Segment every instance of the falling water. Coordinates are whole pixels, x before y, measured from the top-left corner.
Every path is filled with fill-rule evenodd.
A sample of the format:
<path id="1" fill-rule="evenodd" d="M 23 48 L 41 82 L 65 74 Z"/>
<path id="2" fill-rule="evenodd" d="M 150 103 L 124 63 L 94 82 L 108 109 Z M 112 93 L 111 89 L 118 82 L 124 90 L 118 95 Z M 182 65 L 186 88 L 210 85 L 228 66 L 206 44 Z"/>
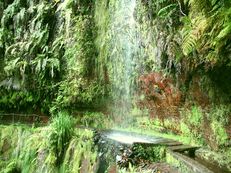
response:
<path id="1" fill-rule="evenodd" d="M 136 22 L 134 16 L 136 4 L 136 0 L 119 0 L 115 2 L 114 9 L 111 15 L 111 23 L 109 29 L 111 32 L 111 47 L 110 60 L 112 64 L 112 73 L 113 93 L 115 96 L 114 108 L 113 111 L 116 117 L 120 117 L 125 124 L 128 119 L 132 119 L 129 113 L 132 106 L 132 98 L 134 86 L 135 77 L 135 73 L 137 66 L 135 62 L 138 57 L 138 53 L 139 47 L 138 43 L 137 30 Z"/>

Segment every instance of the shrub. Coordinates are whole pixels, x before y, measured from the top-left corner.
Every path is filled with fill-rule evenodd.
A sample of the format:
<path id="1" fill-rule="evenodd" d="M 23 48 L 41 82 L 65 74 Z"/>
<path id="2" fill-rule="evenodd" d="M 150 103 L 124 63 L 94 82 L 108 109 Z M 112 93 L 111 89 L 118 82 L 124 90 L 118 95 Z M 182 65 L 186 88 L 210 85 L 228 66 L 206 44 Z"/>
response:
<path id="1" fill-rule="evenodd" d="M 165 159 L 166 151 L 166 147 L 161 145 L 151 146 L 145 146 L 141 144 L 135 144 L 132 149 L 134 158 L 139 159 L 143 159 L 148 160 L 153 162 L 157 162 L 162 161 Z"/>

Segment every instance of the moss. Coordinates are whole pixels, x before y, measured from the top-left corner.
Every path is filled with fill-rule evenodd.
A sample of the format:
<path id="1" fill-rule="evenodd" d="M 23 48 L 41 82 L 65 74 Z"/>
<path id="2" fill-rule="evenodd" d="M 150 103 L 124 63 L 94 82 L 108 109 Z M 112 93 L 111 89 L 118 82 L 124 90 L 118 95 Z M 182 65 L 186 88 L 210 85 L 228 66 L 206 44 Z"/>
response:
<path id="1" fill-rule="evenodd" d="M 203 138 L 203 131 L 204 117 L 204 113 L 202 112 L 202 108 L 199 106 L 192 106 L 191 109 L 183 109 L 181 112 L 181 117 L 180 128 L 182 133 L 190 138 L 191 142 L 191 143 L 203 145 L 205 144 L 205 142 Z"/>
<path id="2" fill-rule="evenodd" d="M 229 125 L 230 110 L 230 106 L 229 104 L 227 105 L 216 105 L 210 108 L 210 109 L 206 115 L 208 120 L 209 120 L 211 129 L 210 139 L 213 140 L 215 145 L 216 149 L 220 148 L 221 149 L 227 145 L 228 145 L 229 140 L 227 130 L 227 125 Z"/>
<path id="3" fill-rule="evenodd" d="M 218 146 L 223 146 L 227 143 L 229 138 L 228 139 L 228 135 L 225 128 L 224 127 L 222 123 L 215 120 L 213 122 L 212 120 L 211 127 L 213 131 L 214 137 L 215 135 L 215 140 Z"/>
<path id="4" fill-rule="evenodd" d="M 190 115 L 188 115 L 187 119 L 191 125 L 196 126 L 200 126 L 203 120 L 203 114 L 201 108 L 197 106 L 193 106 L 191 109 Z"/>
<path id="5" fill-rule="evenodd" d="M 190 136 L 191 132 L 188 126 L 183 122 L 180 123 L 181 131 L 182 133 L 187 136 Z"/>

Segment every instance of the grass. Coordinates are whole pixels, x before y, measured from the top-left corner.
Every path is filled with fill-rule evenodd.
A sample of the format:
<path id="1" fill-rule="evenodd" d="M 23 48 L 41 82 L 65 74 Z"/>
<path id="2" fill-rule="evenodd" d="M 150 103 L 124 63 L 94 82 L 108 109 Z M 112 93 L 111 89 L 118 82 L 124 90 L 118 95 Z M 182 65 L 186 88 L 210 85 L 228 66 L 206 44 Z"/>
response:
<path id="1" fill-rule="evenodd" d="M 51 128 L 49 134 L 49 143 L 50 147 L 56 154 L 57 160 L 59 164 L 62 158 L 64 154 L 64 151 L 69 143 L 74 133 L 74 120 L 65 112 L 59 112 L 57 116 L 53 118 L 50 126 Z"/>
<path id="2" fill-rule="evenodd" d="M 74 129 L 73 125 L 74 121 L 67 113 L 59 113 L 51 122 L 51 124 L 45 127 L 33 128 L 18 125 L 12 126 L 0 126 L 0 152 L 4 154 L 0 154 L 0 172 L 7 173 L 13 172 L 30 173 L 36 172 L 53 173 L 59 172 L 62 173 L 77 173 L 84 168 L 85 172 L 93 173 L 97 166 L 97 151 L 93 142 L 93 132 L 89 130 L 78 129 Z"/>
<path id="3" fill-rule="evenodd" d="M 86 130 L 76 130 L 76 137 L 71 140 L 69 145 L 66 151 L 64 159 L 61 170 L 65 172 L 65 170 L 66 170 L 71 173 L 75 173 L 77 170 L 77 172 L 81 170 L 86 170 L 89 172 L 94 172 L 97 167 L 97 154 L 96 150 L 92 150 L 94 145 L 92 138 L 93 138 L 93 134 L 92 131 Z"/>

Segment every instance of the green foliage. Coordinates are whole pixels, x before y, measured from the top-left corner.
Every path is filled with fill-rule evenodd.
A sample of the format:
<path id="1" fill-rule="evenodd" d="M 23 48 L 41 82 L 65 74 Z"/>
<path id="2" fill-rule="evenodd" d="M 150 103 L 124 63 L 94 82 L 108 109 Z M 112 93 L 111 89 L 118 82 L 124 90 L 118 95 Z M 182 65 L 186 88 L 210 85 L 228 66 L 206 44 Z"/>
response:
<path id="1" fill-rule="evenodd" d="M 54 102 L 53 108 L 56 109 L 62 105 L 66 108 L 78 103 L 85 104 L 91 103 L 102 96 L 103 92 L 100 85 L 95 77 L 94 69 L 96 54 L 94 46 L 94 23 L 92 18 L 93 2 L 90 0 L 82 2 L 73 0 L 67 0 L 63 2 L 59 1 L 28 1 L 14 0 L 12 4 L 5 4 L 5 8 L 1 17 L 0 36 L 0 54 L 5 58 L 0 63 L 4 70 L 0 69 L 0 92 L 3 93 L 0 102 L 4 103 L 3 109 L 12 109 L 13 105 L 18 110 L 30 107 L 41 110 L 47 113 L 52 106 L 52 102 Z M 16 104 L 17 99 L 11 99 L 12 94 L 22 98 L 20 105 Z M 27 102 L 27 96 L 32 97 L 32 101 Z M 25 107 L 20 106 L 25 104 Z"/>
<path id="2" fill-rule="evenodd" d="M 34 100 L 33 97 L 33 93 L 22 91 L 18 91 L 10 92 L 7 90 L 1 90 L 0 93 L 2 94 L 2 98 L 0 100 L 0 106 L 4 111 L 4 107 L 8 107 L 8 108 L 13 110 L 18 108 L 19 105 L 22 109 L 23 108 L 30 110 L 26 107 L 31 103 L 36 102 L 35 98 Z M 14 104 L 17 103 L 17 105 Z M 33 106 L 32 108 L 34 108 Z"/>
<path id="3" fill-rule="evenodd" d="M 2 102 L 5 102 L 5 109 L 12 109 L 12 107 L 7 105 L 7 100 L 9 105 L 14 104 L 18 110 L 21 104 L 17 106 L 17 100 L 7 99 L 13 95 L 19 95 L 15 97 L 22 97 L 21 103 L 28 107 L 33 106 L 42 108 L 41 100 L 49 100 L 54 96 L 49 92 L 53 90 L 47 86 L 52 86 L 60 70 L 60 57 L 53 57 L 52 44 L 51 44 L 53 24 L 52 21 L 55 14 L 55 10 L 52 4 L 45 1 L 41 2 L 31 1 L 24 2 L 19 0 L 15 0 L 12 4 L 8 5 L 6 3 L 6 8 L 3 12 L 3 15 L 1 19 L 1 30 L 0 34 L 1 42 L 3 42 L 4 67 L 4 80 L 0 82 L 1 90 L 0 92 L 4 92 Z M 27 96 L 32 97 L 29 102 Z M 45 105 L 44 109 L 47 109 Z M 33 91 L 37 90 L 37 92 Z"/>
<path id="4" fill-rule="evenodd" d="M 76 138 L 73 138 L 70 142 L 69 146 L 66 151 L 65 157 L 63 163 L 61 167 L 61 172 L 70 173 L 81 172 L 83 171 L 91 173 L 95 172 L 97 169 L 97 153 L 94 149 L 94 144 L 92 138 L 93 138 L 93 134 L 92 132 L 87 130 L 82 130 L 84 131 L 79 131 Z"/>
<path id="5" fill-rule="evenodd" d="M 3 34 L 3 29 L 1 27 L 0 32 L 0 49 L 3 49 L 4 44 L 3 42 L 3 38 L 4 32 Z"/>
<path id="6" fill-rule="evenodd" d="M 178 4 L 170 4 L 162 8 L 158 11 L 157 15 L 163 18 L 168 17 L 170 17 L 172 14 L 173 13 L 176 11 L 177 5 Z"/>
<path id="7" fill-rule="evenodd" d="M 182 111 L 181 114 L 181 118 L 182 118 L 180 126 L 180 129 L 183 134 L 189 137 L 192 143 L 196 143 L 202 145 L 200 144 L 204 144 L 204 140 L 201 132 L 203 128 L 203 119 L 204 115 L 201 108 L 197 106 L 192 106 L 191 110 Z"/>
<path id="8" fill-rule="evenodd" d="M 207 118 L 211 121 L 217 121 L 219 122 L 224 126 L 229 124 L 229 120 L 231 109 L 231 108 L 230 104 L 226 104 L 228 105 L 216 105 L 212 107 L 207 115 Z"/>
<path id="9" fill-rule="evenodd" d="M 189 129 L 188 125 L 187 125 L 183 122 L 181 122 L 180 127 L 182 133 L 187 136 L 191 136 L 191 134 L 192 134 L 190 129 Z"/>
<path id="10" fill-rule="evenodd" d="M 141 43 L 144 47 L 141 47 L 141 57 L 145 59 L 140 62 L 146 66 L 145 70 L 148 72 L 153 71 L 159 71 L 164 68 L 167 72 L 172 70 L 172 67 L 176 68 L 177 73 L 180 69 L 178 62 L 183 58 L 183 53 L 181 49 L 182 42 L 181 37 L 179 30 L 179 27 L 181 23 L 180 19 L 181 13 L 181 5 L 178 1 L 157 0 L 159 1 L 138 1 L 137 6 L 137 21 L 139 24 L 139 28 L 142 40 Z"/>
<path id="11" fill-rule="evenodd" d="M 52 111 L 70 107 L 74 109 L 83 106 L 87 106 L 91 105 L 100 99 L 105 94 L 104 89 L 100 82 L 97 80 L 95 70 L 96 56 L 96 52 L 94 44 L 95 32 L 95 28 L 94 23 L 92 19 L 92 14 L 89 12 L 86 14 L 82 12 L 77 15 L 73 15 L 75 14 L 71 6 L 67 4 L 62 4 L 58 10 L 60 10 L 62 15 L 65 18 L 66 26 L 62 26 L 60 33 L 61 37 L 60 39 L 64 41 L 65 45 L 65 50 L 63 58 L 64 62 L 65 62 L 63 67 L 64 71 L 63 78 L 59 84 L 57 96 L 54 102 L 54 106 L 52 107 Z"/>
<path id="12" fill-rule="evenodd" d="M 77 123 L 78 123 L 87 127 L 102 128 L 109 128 L 110 126 L 111 121 L 105 114 L 98 112 L 88 112 L 84 113 L 84 115 L 79 117 L 77 121 Z"/>
<path id="13" fill-rule="evenodd" d="M 49 143 L 51 150 L 55 153 L 59 163 L 64 154 L 64 152 L 66 148 L 69 144 L 70 140 L 74 133 L 74 122 L 72 118 L 65 112 L 59 112 L 57 116 L 52 119 L 50 132 L 49 135 Z"/>
<path id="14" fill-rule="evenodd" d="M 96 159 L 97 155 L 96 150 L 94 146 L 93 139 L 93 132 L 88 130 L 72 129 L 73 131 L 69 139 L 69 142 L 64 142 L 64 140 L 68 138 L 68 134 L 67 129 L 63 128 L 65 124 L 70 124 L 67 119 L 63 118 L 64 116 L 63 114 L 61 118 L 53 120 L 52 124 L 48 126 L 34 129 L 30 129 L 29 127 L 13 126 L 0 126 L 0 172 L 6 173 L 15 172 L 13 173 L 22 172 L 22 173 L 37 172 L 51 173 L 60 172 L 71 173 L 78 172 L 78 173 L 82 171 L 92 173 L 96 171 L 97 167 L 97 161 Z M 53 146 L 50 145 L 52 140 L 53 144 L 55 140 L 59 141 L 55 143 L 66 143 L 65 144 L 64 154 L 60 161 L 54 150 L 54 144 Z M 10 143 L 6 143 L 6 139 L 11 139 Z M 58 131 L 60 135 L 54 131 L 54 127 Z M 59 121 L 62 120 L 67 123 L 63 124 Z M 51 132 L 53 136 L 51 140 Z M 58 159 L 60 163 L 57 164 Z"/>
<path id="15" fill-rule="evenodd" d="M 201 108 L 196 106 L 193 106 L 191 110 L 191 111 L 190 115 L 185 115 L 188 116 L 188 120 L 191 125 L 196 126 L 200 126 L 201 122 L 202 124 L 203 118 L 203 114 Z"/>
<path id="16" fill-rule="evenodd" d="M 221 148 L 228 144 L 228 135 L 226 129 L 227 125 L 231 122 L 229 122 L 230 109 L 230 105 L 218 105 L 202 112 L 202 108 L 195 106 L 193 106 L 191 110 L 182 111 L 181 113 L 182 121 L 180 127 L 182 133 L 190 138 L 192 142 L 200 144 L 204 144 L 205 140 L 204 137 L 209 135 L 210 141 L 213 141 L 212 144 L 208 144 L 215 149 Z M 211 128 L 210 132 L 204 128 Z"/>
<path id="17" fill-rule="evenodd" d="M 213 122 L 212 120 L 211 127 L 213 131 L 214 136 L 215 134 L 215 139 L 216 141 L 218 146 L 221 146 L 227 143 L 228 139 L 228 136 L 226 130 L 222 124 L 220 123 L 222 122 L 219 122 L 215 120 Z"/>
<path id="18" fill-rule="evenodd" d="M 230 27 L 230 11 L 231 5 L 229 2 L 221 1 L 220 2 L 216 1 L 211 1 L 207 0 L 202 2 L 203 1 L 196 1 L 192 0 L 189 4 L 191 9 L 191 13 L 189 15 L 190 19 L 195 22 L 192 23 L 193 31 L 191 35 L 195 35 L 197 39 L 195 39 L 194 46 L 199 54 L 203 54 L 204 56 L 199 55 L 199 58 L 196 63 L 200 63 L 200 61 L 206 61 L 209 66 L 213 66 L 216 64 L 223 64 L 223 63 L 227 64 L 228 59 L 224 56 L 225 52 L 229 52 L 228 42 L 229 38 L 229 33 L 231 32 Z"/>
<path id="19" fill-rule="evenodd" d="M 162 127 L 163 125 L 161 121 L 157 118 L 155 119 L 151 119 L 148 117 L 141 117 L 143 118 L 138 118 L 137 120 L 137 124 L 133 126 L 135 127 L 138 126 L 147 130 L 162 131 L 164 127 Z"/>
<path id="20" fill-rule="evenodd" d="M 134 144 L 134 145 L 132 149 L 133 153 L 135 158 L 139 159 L 143 159 L 152 161 L 153 162 L 157 162 L 165 160 L 166 148 L 167 147 L 159 145 L 155 146 L 145 146 L 145 143 L 144 145 L 138 144 Z"/>
<path id="21" fill-rule="evenodd" d="M 13 161 L 9 163 L 4 170 L 3 173 L 16 173 L 20 172 L 20 171 L 17 166 L 17 162 Z"/>
<path id="22" fill-rule="evenodd" d="M 139 24 L 142 40 L 143 38 L 142 45 L 145 47 L 141 54 L 150 57 L 154 57 L 153 59 L 149 58 L 144 60 L 152 64 L 147 66 L 145 70 L 150 71 L 156 70 L 159 67 L 164 68 L 174 76 L 179 84 L 184 88 L 187 81 L 196 73 L 205 74 L 214 72 L 219 76 L 216 72 L 217 68 L 230 69 L 230 58 L 228 58 L 231 50 L 229 45 L 230 39 L 230 11 L 231 5 L 229 1 L 204 0 L 206 1 L 198 0 L 171 1 L 160 0 L 154 2 L 146 1 L 138 2 L 137 11 L 137 20 Z M 211 89 L 216 90 L 223 83 L 230 83 L 230 78 L 225 78 L 221 81 L 214 81 L 215 87 L 208 85 L 204 85 L 207 90 Z M 182 81 L 182 76 L 186 76 L 186 79 Z M 149 51 L 156 52 L 150 55 Z M 221 99 L 217 102 L 226 102 Z M 226 93 L 229 94 L 230 90 L 229 88 Z M 215 94 L 212 98 L 218 98 Z M 213 102 L 216 102 L 212 99 Z"/>
<path id="23" fill-rule="evenodd" d="M 183 21 L 185 26 L 182 31 L 182 35 L 183 39 L 182 44 L 182 50 L 184 54 L 184 55 L 188 55 L 194 50 L 196 46 L 196 42 L 197 38 L 196 37 L 192 32 L 192 25 L 190 19 L 187 17 L 185 17 L 181 20 Z"/>
<path id="24" fill-rule="evenodd" d="M 225 127 L 231 122 L 229 122 L 230 114 L 230 105 L 219 105 L 221 106 L 216 106 L 214 107 L 208 112 L 207 117 L 210 121 L 211 123 L 210 125 L 212 129 L 212 134 L 216 143 L 218 147 L 223 147 L 227 144 L 229 139 L 228 138 L 228 134 Z"/>
<path id="25" fill-rule="evenodd" d="M 38 76 L 42 78 L 47 74 L 45 73 L 50 73 L 50 77 L 53 78 L 54 76 L 54 70 L 59 70 L 59 60 L 52 57 L 48 46 L 46 45 L 49 40 L 51 25 L 52 25 L 48 19 L 52 19 L 52 15 L 54 14 L 54 10 L 50 4 L 42 2 L 33 6 L 33 10 L 29 8 L 27 9 L 24 8 L 24 4 L 16 0 L 13 4 L 9 5 L 5 11 L 2 19 L 2 23 L 3 29 L 7 31 L 12 33 L 14 39 L 12 40 L 5 39 L 6 45 L 5 57 L 6 61 L 6 65 L 4 69 L 6 73 L 9 77 L 17 77 L 21 78 L 23 84 L 24 83 L 26 70 L 33 71 L 36 77 L 38 73 Z M 10 22 L 14 17 L 13 29 L 9 29 Z M 26 28 L 25 25 L 29 25 L 29 29 Z M 20 10 L 18 9 L 23 8 Z M 9 45 L 6 44 L 9 43 Z"/>

